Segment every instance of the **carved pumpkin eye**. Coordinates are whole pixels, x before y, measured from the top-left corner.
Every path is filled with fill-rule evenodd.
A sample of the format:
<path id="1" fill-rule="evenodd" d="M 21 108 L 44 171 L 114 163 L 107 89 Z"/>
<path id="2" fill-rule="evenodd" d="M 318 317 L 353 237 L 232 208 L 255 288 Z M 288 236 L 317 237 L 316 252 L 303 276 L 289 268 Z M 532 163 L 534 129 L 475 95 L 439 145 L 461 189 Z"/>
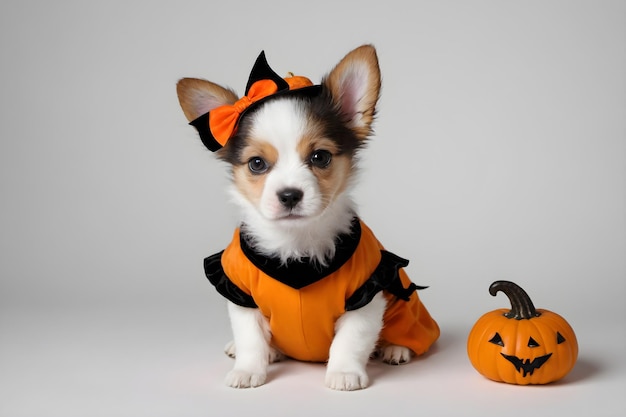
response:
<path id="1" fill-rule="evenodd" d="M 504 344 L 501 337 L 497 331 L 495 334 L 489 341 L 491 343 L 504 347 Z"/>
<path id="2" fill-rule="evenodd" d="M 561 332 L 557 332 L 557 344 L 560 344 L 565 342 L 567 340 L 559 333 Z"/>
<path id="3" fill-rule="evenodd" d="M 531 348 L 539 347 L 540 346 L 538 342 L 537 342 L 531 337 L 529 337 L 529 340 L 527 346 Z"/>

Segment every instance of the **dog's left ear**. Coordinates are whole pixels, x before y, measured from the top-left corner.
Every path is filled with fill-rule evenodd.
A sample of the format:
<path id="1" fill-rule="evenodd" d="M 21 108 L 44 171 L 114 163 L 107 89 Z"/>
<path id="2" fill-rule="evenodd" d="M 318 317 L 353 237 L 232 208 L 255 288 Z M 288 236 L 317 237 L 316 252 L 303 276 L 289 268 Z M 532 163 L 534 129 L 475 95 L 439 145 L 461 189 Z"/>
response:
<path id="1" fill-rule="evenodd" d="M 379 65 L 375 48 L 371 45 L 363 45 L 349 52 L 325 78 L 322 83 L 330 92 L 335 103 L 339 108 L 349 125 L 356 133 L 360 139 L 365 139 L 371 132 L 371 127 L 375 114 L 376 104 L 380 95 L 381 79 Z"/>

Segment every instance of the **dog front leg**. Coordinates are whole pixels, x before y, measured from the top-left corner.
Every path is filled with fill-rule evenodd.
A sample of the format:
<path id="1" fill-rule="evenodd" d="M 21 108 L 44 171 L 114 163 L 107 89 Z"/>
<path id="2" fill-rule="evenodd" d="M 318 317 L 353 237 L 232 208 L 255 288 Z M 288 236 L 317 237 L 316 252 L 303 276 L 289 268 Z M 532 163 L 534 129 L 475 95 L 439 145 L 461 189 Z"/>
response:
<path id="1" fill-rule="evenodd" d="M 370 356 L 376 346 L 383 323 L 383 317 L 386 306 L 386 301 L 382 293 L 378 293 L 369 304 L 357 310 L 349 311 L 343 314 L 338 320 L 335 327 L 335 335 L 330 350 L 325 382 L 329 388 L 348 391 L 362 389 L 368 387 L 369 379 L 366 372 L 366 366 Z"/>
<path id="2" fill-rule="evenodd" d="M 270 354 L 270 347 L 269 343 L 271 335 L 267 321 L 258 308 L 241 307 L 229 301 L 228 308 L 236 351 L 234 368 L 226 376 L 226 385 L 236 388 L 243 388 L 256 387 L 265 384 Z"/>

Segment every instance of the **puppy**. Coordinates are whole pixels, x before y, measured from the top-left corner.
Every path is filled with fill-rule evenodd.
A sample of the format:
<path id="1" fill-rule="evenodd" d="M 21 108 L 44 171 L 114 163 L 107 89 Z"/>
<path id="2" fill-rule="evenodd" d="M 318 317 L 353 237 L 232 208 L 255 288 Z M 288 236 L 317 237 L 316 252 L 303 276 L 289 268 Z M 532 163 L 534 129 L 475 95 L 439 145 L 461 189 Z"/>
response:
<path id="1" fill-rule="evenodd" d="M 439 336 L 439 327 L 421 302 L 416 291 L 421 288 L 411 282 L 404 271 L 408 261 L 385 250 L 358 215 L 350 194 L 356 175 L 357 155 L 370 136 L 382 79 L 374 46 L 364 45 L 348 53 L 318 85 L 301 76 L 280 77 L 269 67 L 263 51 L 255 62 L 243 97 L 239 98 L 233 91 L 206 80 L 184 78 L 177 83 L 177 93 L 184 115 L 197 130 L 203 143 L 230 167 L 232 182 L 230 193 L 241 212 L 241 222 L 225 250 L 205 259 L 205 271 L 209 280 L 227 300 L 234 341 L 226 346 L 226 353 L 235 358 L 234 368 L 227 374 L 226 385 L 239 388 L 256 387 L 266 383 L 268 364 L 286 356 L 297 360 L 327 363 L 325 385 L 335 390 L 356 390 L 369 386 L 366 364 L 374 352 L 389 364 L 401 364 L 426 351 Z"/>

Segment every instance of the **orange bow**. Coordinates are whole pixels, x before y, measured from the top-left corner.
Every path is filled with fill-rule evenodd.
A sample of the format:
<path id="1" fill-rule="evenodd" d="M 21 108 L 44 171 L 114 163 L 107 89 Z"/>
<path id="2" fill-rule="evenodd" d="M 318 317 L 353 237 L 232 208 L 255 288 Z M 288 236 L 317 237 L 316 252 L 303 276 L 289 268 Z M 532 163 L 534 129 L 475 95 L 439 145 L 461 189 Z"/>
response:
<path id="1" fill-rule="evenodd" d="M 263 79 L 253 83 L 250 88 L 247 94 L 233 104 L 220 106 L 210 111 L 209 120 L 209 128 L 216 141 L 222 146 L 234 135 L 239 119 L 243 112 L 256 102 L 278 92 L 278 86 L 273 80 L 267 79 Z M 289 85 L 289 90 L 297 89 L 314 85 L 308 78 L 299 76 L 294 76 L 284 79 Z"/>
<path id="2" fill-rule="evenodd" d="M 238 122 L 250 107 L 272 96 L 293 94 L 311 97 L 321 94 L 321 85 L 314 85 L 308 78 L 300 76 L 281 77 L 270 68 L 265 57 L 265 53 L 262 50 L 254 65 L 246 86 L 245 96 L 230 105 L 225 105 L 212 109 L 189 123 L 197 129 L 203 143 L 209 150 L 214 152 L 225 146 L 226 142 L 236 134 Z"/>

